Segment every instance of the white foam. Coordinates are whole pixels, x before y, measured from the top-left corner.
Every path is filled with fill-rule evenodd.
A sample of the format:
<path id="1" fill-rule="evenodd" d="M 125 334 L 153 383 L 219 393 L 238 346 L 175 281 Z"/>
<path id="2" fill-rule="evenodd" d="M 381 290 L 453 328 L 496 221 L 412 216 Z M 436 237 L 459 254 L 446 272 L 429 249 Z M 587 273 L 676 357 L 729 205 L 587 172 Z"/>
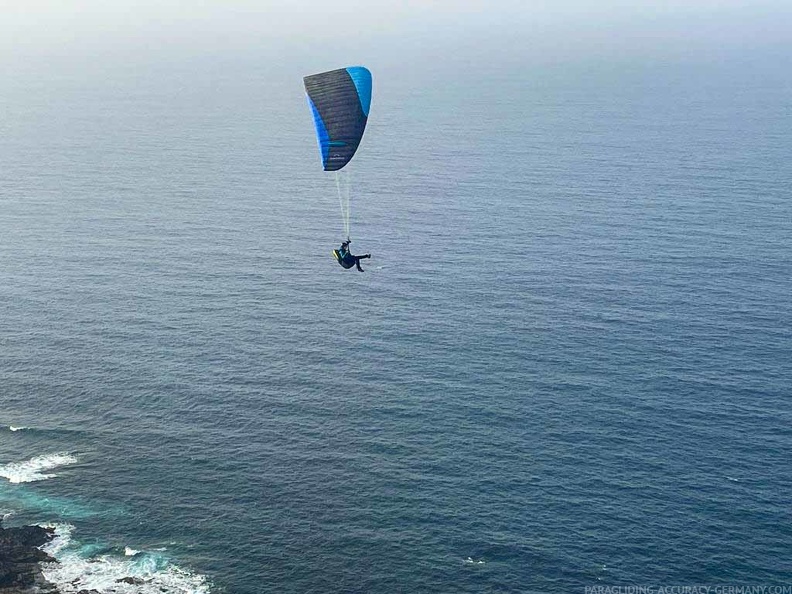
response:
<path id="1" fill-rule="evenodd" d="M 124 551 L 125 556 L 133 556 L 137 555 L 141 551 L 133 549 L 127 546 Z"/>
<path id="2" fill-rule="evenodd" d="M 469 564 L 482 565 L 486 564 L 484 560 L 479 560 L 477 561 L 469 557 L 464 560 L 464 563 Z"/>
<path id="3" fill-rule="evenodd" d="M 55 474 L 45 474 L 44 472 L 60 466 L 76 463 L 78 458 L 68 453 L 60 452 L 60 453 L 38 456 L 26 461 L 11 463 L 0 467 L 0 477 L 4 477 L 12 483 L 19 483 L 39 481 L 55 477 Z"/>
<path id="4" fill-rule="evenodd" d="M 140 552 L 132 556 L 128 556 L 129 547 L 125 548 L 125 556 L 106 554 L 86 559 L 79 554 L 79 547 L 72 546 L 71 535 L 74 527 L 68 525 L 55 525 L 55 538 L 41 548 L 56 559 L 57 563 L 42 563 L 42 573 L 47 580 L 57 586 L 61 593 L 74 594 L 82 590 L 94 590 L 102 594 L 208 594 L 210 590 L 205 577 L 182 569 L 170 563 L 160 555 Z"/>
<path id="5" fill-rule="evenodd" d="M 74 530 L 74 526 L 67 524 L 55 524 L 51 525 L 45 525 L 44 528 L 54 528 L 55 536 L 47 543 L 41 547 L 43 551 L 55 557 L 61 550 L 70 544 L 72 531 Z"/>

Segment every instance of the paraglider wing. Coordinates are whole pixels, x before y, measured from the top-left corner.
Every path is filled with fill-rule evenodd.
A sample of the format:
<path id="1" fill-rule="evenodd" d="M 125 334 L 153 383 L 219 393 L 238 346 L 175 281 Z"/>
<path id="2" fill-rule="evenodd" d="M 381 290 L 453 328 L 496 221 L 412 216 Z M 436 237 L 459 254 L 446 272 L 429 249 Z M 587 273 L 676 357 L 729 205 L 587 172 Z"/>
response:
<path id="1" fill-rule="evenodd" d="M 370 70 L 360 66 L 354 66 L 304 77 L 304 84 L 313 115 L 324 171 L 336 171 L 344 167 L 353 157 L 359 145 L 365 129 L 371 101 L 372 81 Z"/>

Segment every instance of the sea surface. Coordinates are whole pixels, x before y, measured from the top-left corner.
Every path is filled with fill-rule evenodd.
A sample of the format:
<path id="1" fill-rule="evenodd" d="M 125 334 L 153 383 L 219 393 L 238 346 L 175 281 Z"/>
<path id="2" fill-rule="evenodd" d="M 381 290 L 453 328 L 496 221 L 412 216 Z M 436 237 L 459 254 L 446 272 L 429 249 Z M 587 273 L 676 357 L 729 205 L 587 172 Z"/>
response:
<path id="1" fill-rule="evenodd" d="M 722 62 L 622 68 L 553 66 L 456 72 L 372 64 L 375 88 L 369 128 L 351 166 L 353 253 L 372 253 L 363 273 L 341 270 L 330 253 L 344 237 L 334 179 L 322 171 L 300 78 L 313 70 L 170 67 L 23 76 L 4 82 L 0 115 L 0 510 L 7 526 L 37 523 L 57 526 L 58 538 L 48 548 L 62 562 L 45 573 L 66 591 L 259 594 L 356 593 L 583 593 L 588 586 L 792 585 L 792 91 L 787 72 Z"/>

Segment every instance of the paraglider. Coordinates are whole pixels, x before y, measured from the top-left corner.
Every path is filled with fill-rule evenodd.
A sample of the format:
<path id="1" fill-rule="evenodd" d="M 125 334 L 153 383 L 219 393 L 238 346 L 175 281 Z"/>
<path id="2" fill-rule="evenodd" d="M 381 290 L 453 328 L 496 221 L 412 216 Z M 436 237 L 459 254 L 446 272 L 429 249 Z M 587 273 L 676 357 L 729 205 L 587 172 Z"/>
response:
<path id="1" fill-rule="evenodd" d="M 354 256 L 349 252 L 350 234 L 350 180 L 348 175 L 342 176 L 340 170 L 348 164 L 358 149 L 367 123 L 372 93 L 372 78 L 369 70 L 361 66 L 354 66 L 307 76 L 303 79 L 310 109 L 312 113 L 324 171 L 334 171 L 346 238 L 339 250 L 332 250 L 341 267 L 348 269 L 355 265 L 362 273 L 359 260 L 371 255 Z"/>
<path id="2" fill-rule="evenodd" d="M 349 250 L 349 245 L 352 241 L 348 239 L 344 243 L 343 241 L 339 250 L 332 250 L 335 256 L 341 266 L 346 269 L 356 266 L 357 270 L 361 272 L 365 272 L 360 265 L 360 260 L 370 258 L 371 254 L 367 254 L 360 256 L 353 256 Z"/>

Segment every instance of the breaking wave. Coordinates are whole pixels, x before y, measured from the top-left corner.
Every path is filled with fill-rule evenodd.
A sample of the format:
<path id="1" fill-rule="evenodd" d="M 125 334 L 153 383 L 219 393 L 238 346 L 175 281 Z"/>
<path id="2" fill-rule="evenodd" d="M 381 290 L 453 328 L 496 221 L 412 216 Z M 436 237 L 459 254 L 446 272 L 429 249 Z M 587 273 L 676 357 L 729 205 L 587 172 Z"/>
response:
<path id="1" fill-rule="evenodd" d="M 54 525 L 55 538 L 41 549 L 54 557 L 57 562 L 42 564 L 42 571 L 45 578 L 65 594 L 77 593 L 81 591 L 94 591 L 100 594 L 208 594 L 210 590 L 206 578 L 174 565 L 162 553 L 139 551 L 126 547 L 124 552 L 106 552 L 93 556 L 86 556 L 87 550 L 72 539 L 73 526 L 66 524 Z"/>
<path id="2" fill-rule="evenodd" d="M 13 462 L 0 467 L 0 477 L 6 478 L 10 483 L 21 483 L 39 481 L 55 477 L 55 474 L 48 474 L 45 472 L 61 466 L 77 463 L 77 457 L 65 452 L 60 452 L 46 455 L 38 456 L 22 462 Z"/>

